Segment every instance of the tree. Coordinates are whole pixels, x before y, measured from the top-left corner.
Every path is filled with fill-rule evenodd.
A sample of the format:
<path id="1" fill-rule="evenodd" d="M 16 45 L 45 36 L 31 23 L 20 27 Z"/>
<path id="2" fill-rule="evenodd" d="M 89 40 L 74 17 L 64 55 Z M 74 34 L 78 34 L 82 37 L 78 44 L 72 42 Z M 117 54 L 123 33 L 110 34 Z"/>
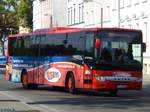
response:
<path id="1" fill-rule="evenodd" d="M 20 0 L 20 2 L 18 6 L 17 12 L 19 19 L 19 24 L 24 27 L 26 27 L 30 29 L 31 32 L 32 28 L 32 16 L 33 18 L 32 14 L 33 16 L 32 9 L 32 0 Z"/>
<path id="2" fill-rule="evenodd" d="M 15 10 L 17 5 L 15 2 L 15 0 L 0 0 L 0 40 L 3 51 L 3 56 L 4 54 L 4 43 L 7 39 L 7 37 L 10 33 L 11 32 L 17 33 L 15 32 L 18 30 L 17 23 L 16 14 Z"/>
<path id="3" fill-rule="evenodd" d="M 32 30 L 32 0 L 0 0 L 0 41 L 3 48 L 3 55 L 4 53 L 4 43 L 7 39 L 8 36 L 11 32 L 11 34 L 15 33 L 19 33 L 19 26 L 22 26 L 30 29 L 31 32 Z"/>

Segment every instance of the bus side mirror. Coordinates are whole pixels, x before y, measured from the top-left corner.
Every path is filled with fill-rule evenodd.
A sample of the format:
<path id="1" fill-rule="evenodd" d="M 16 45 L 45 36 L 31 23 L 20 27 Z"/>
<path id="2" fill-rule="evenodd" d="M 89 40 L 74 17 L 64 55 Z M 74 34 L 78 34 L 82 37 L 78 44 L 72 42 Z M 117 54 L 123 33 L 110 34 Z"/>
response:
<path id="1" fill-rule="evenodd" d="M 142 52 L 146 52 L 146 43 L 142 43 Z"/>
<path id="2" fill-rule="evenodd" d="M 101 44 L 101 40 L 97 38 L 96 37 L 95 44 L 95 48 L 99 49 Z"/>

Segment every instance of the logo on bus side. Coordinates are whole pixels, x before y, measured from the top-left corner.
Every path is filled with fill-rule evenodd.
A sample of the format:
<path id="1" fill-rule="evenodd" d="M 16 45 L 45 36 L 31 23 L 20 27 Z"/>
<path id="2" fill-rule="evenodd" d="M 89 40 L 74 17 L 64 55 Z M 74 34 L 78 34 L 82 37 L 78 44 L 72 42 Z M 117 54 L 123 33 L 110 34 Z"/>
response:
<path id="1" fill-rule="evenodd" d="M 52 68 L 48 69 L 45 73 L 45 78 L 50 82 L 56 82 L 61 78 L 61 74 L 59 70 L 55 68 Z"/>

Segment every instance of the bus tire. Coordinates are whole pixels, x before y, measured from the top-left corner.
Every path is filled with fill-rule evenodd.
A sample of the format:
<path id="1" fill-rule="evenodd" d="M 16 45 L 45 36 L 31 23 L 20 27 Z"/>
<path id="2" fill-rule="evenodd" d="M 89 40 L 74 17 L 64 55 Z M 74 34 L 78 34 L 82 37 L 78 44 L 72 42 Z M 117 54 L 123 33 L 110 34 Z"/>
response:
<path id="1" fill-rule="evenodd" d="M 8 79 L 10 81 L 12 81 L 12 75 L 10 73 Z"/>
<path id="2" fill-rule="evenodd" d="M 119 91 L 116 90 L 110 90 L 109 92 L 110 96 L 117 96 L 117 92 Z"/>
<path id="3" fill-rule="evenodd" d="M 67 88 L 66 86 L 68 92 L 72 94 L 74 94 L 76 91 L 75 84 L 75 80 L 73 74 L 72 73 L 68 76 L 67 81 L 67 86 L 66 84 Z"/>
<path id="4" fill-rule="evenodd" d="M 25 71 L 23 71 L 21 75 L 21 79 L 22 87 L 25 89 L 29 89 L 28 79 L 27 72 Z"/>
<path id="5" fill-rule="evenodd" d="M 39 87 L 38 86 L 37 84 L 29 84 L 29 87 L 27 88 L 34 90 L 35 90 Z"/>

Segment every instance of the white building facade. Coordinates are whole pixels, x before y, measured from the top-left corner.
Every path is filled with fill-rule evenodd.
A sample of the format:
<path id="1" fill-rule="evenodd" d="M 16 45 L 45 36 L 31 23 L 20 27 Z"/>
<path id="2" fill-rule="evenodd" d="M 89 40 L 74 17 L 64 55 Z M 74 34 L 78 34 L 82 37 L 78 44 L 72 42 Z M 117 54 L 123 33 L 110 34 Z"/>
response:
<path id="1" fill-rule="evenodd" d="M 58 27 L 63 27 L 67 25 L 67 15 L 66 17 L 67 9 L 67 0 L 34 0 L 33 3 L 33 31 L 37 29 L 43 28 Z"/>
<path id="2" fill-rule="evenodd" d="M 69 27 L 84 27 L 84 4 L 83 0 L 67 0 L 67 23 Z"/>
<path id="3" fill-rule="evenodd" d="M 52 0 L 53 8 L 52 6 L 53 14 L 53 20 L 52 21 L 53 27 L 66 27 L 67 25 L 67 0 Z"/>
<path id="4" fill-rule="evenodd" d="M 85 28 L 90 27 L 100 27 L 102 26 L 109 27 L 110 21 L 110 2 L 109 0 L 105 1 L 107 0 L 68 0 L 68 5 L 67 3 L 68 9 L 67 8 L 68 12 L 67 17 L 68 22 L 68 26 L 73 27 L 83 27 L 81 28 L 87 27 Z"/>

